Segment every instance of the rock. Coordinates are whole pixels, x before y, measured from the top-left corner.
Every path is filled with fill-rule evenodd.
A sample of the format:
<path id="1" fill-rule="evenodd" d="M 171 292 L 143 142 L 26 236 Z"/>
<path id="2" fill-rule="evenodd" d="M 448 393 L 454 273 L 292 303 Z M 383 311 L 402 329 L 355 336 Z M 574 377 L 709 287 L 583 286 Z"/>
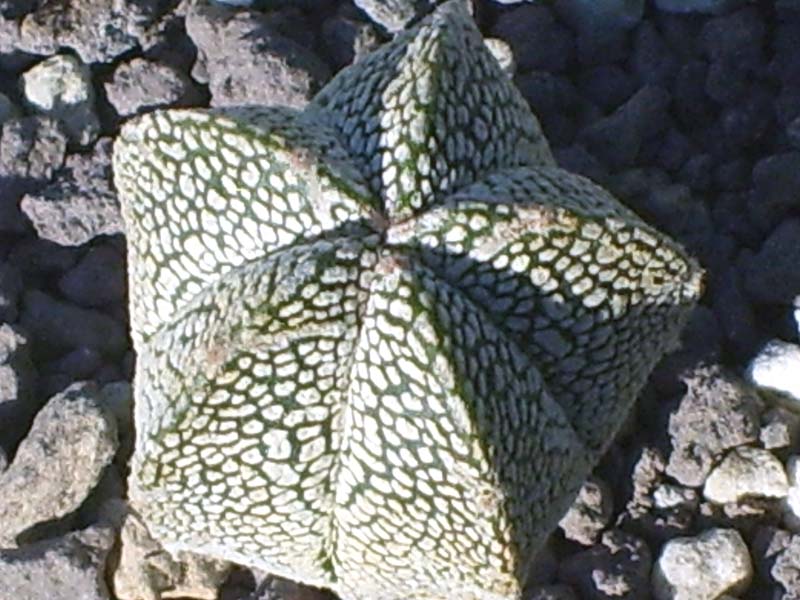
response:
<path id="1" fill-rule="evenodd" d="M 709 68 L 707 62 L 695 59 L 691 59 L 678 70 L 672 91 L 673 101 L 673 111 L 683 125 L 685 131 L 690 131 L 694 128 L 705 127 L 709 120 L 713 119 L 718 113 L 718 109 L 713 103 L 705 90 L 705 83 L 707 79 Z"/>
<path id="2" fill-rule="evenodd" d="M 379 45 L 379 35 L 372 24 L 345 14 L 338 14 L 325 20 L 322 27 L 322 44 L 325 50 L 325 55 L 329 63 L 336 71 L 357 61 Z"/>
<path id="3" fill-rule="evenodd" d="M 788 152 L 764 157 L 757 162 L 752 171 L 752 188 L 748 204 L 748 213 L 762 231 L 770 230 L 780 223 L 793 209 L 796 204 L 796 197 L 791 191 L 800 187 L 800 152 Z"/>
<path id="4" fill-rule="evenodd" d="M 800 455 L 791 455 L 786 462 L 786 470 L 789 486 L 786 497 L 784 501 L 784 522 L 788 528 L 795 532 L 800 533 Z"/>
<path id="5" fill-rule="evenodd" d="M 793 300 L 800 292 L 800 271 L 797 267 L 800 262 L 800 218 L 784 219 L 768 237 L 757 254 L 743 260 L 742 269 L 745 290 L 755 302 L 779 304 L 791 304 Z"/>
<path id="6" fill-rule="evenodd" d="M 317 56 L 277 31 L 268 14 L 247 11 L 233 12 L 227 8 L 199 3 L 191 6 L 186 17 L 186 31 L 196 45 L 207 75 L 212 106 L 231 106 L 248 104 L 269 105 L 281 105 L 302 108 L 330 75 L 328 69 Z"/>
<path id="7" fill-rule="evenodd" d="M 0 233 L 21 233 L 29 229 L 18 207 L 18 200 L 25 193 L 39 188 L 46 184 L 63 163 L 66 149 L 66 137 L 56 120 L 38 116 L 10 120 L 3 125 L 0 137 Z"/>
<path id="8" fill-rule="evenodd" d="M 74 384 L 63 393 L 53 397 L 37 415 L 29 433 L 20 445 L 10 466 L 0 477 L 0 488 L 4 492 L 0 499 L 0 547 L 13 546 L 18 535 L 33 525 L 61 517 L 77 509 L 99 480 L 103 470 L 112 460 L 117 447 L 116 426 L 112 416 L 100 405 L 95 387 L 87 384 Z"/>
<path id="9" fill-rule="evenodd" d="M 88 307 L 99 307 L 124 300 L 126 287 L 125 274 L 125 261 L 123 256 L 109 245 L 102 245 L 91 248 L 81 260 L 59 280 L 58 286 L 65 298 L 79 306 Z"/>
<path id="10" fill-rule="evenodd" d="M 116 0 L 67 0 L 60 2 L 36 3 L 40 7 L 22 20 L 16 45 L 18 50 L 40 55 L 53 55 L 65 48 L 72 48 L 84 63 L 111 62 L 114 58 L 135 47 L 147 29 L 160 15 L 161 8 L 159 0 L 138 0 L 134 2 L 120 2 Z"/>
<path id="11" fill-rule="evenodd" d="M 697 12 L 701 13 L 720 14 L 726 12 L 747 2 L 747 0 L 655 0 L 655 4 L 658 9 L 666 12 L 681 13 L 690 13 Z"/>
<path id="12" fill-rule="evenodd" d="M 107 315 L 96 310 L 80 308 L 57 300 L 41 291 L 35 290 L 24 293 L 23 306 L 20 322 L 32 334 L 38 354 L 54 356 L 84 346 L 95 349 L 103 355 L 113 358 L 121 356 L 128 344 L 125 329 L 122 325 Z"/>
<path id="13" fill-rule="evenodd" d="M 533 5 L 522 5 L 516 8 L 501 12 L 490 34 L 508 42 L 512 49 L 519 72 L 534 70 L 550 72 L 564 71 L 573 59 L 575 40 L 571 31 L 555 19 L 550 8 L 542 3 Z"/>
<path id="14" fill-rule="evenodd" d="M 667 110 L 670 100 L 669 94 L 661 88 L 654 86 L 645 86 L 614 112 L 585 128 L 579 135 L 579 141 L 585 144 L 588 150 L 613 170 L 618 170 L 630 166 L 635 162 L 642 144 L 649 138 L 663 130 L 667 124 Z"/>
<path id="15" fill-rule="evenodd" d="M 651 556 L 648 546 L 641 539 L 620 530 L 612 530 L 603 534 L 602 543 L 566 558 L 559 567 L 559 579 L 575 587 L 584 600 L 606 600 L 617 597 L 636 598 L 646 597 L 648 592 L 648 576 L 651 566 Z"/>
<path id="16" fill-rule="evenodd" d="M 744 382 L 715 365 L 702 365 L 682 376 L 687 389 L 677 409 L 670 417 L 669 431 L 673 448 L 665 472 L 683 485 L 693 487 L 702 485 L 717 457 L 730 448 L 753 442 L 758 439 L 760 420 L 761 402 L 756 393 Z"/>
<path id="17" fill-rule="evenodd" d="M 271 575 L 267 575 L 258 584 L 254 593 L 247 597 L 247 600 L 332 600 L 335 598 L 332 593 L 324 590 L 303 585 L 287 579 Z"/>
<path id="18" fill-rule="evenodd" d="M 0 550 L 0 579 L 3 583 L 3 598 L 18 600 L 35 600 L 39 599 L 56 600 L 111 600 L 104 576 L 107 557 L 114 543 L 114 532 L 111 528 L 91 527 L 82 531 L 72 533 L 60 538 L 46 540 L 14 550 Z"/>
<path id="19" fill-rule="evenodd" d="M 134 440 L 133 415 L 133 393 L 131 384 L 127 381 L 115 381 L 104 385 L 100 391 L 100 400 L 104 408 L 114 415 L 117 425 L 119 445 L 117 455 L 126 461 L 133 449 Z"/>
<path id="20" fill-rule="evenodd" d="M 559 525 L 567 539 L 589 546 L 596 542 L 600 533 L 609 523 L 613 508 L 613 498 L 609 486 L 601 479 L 591 476 L 582 486 L 566 515 L 560 520 Z"/>
<path id="21" fill-rule="evenodd" d="M 101 127 L 95 111 L 95 97 L 89 68 L 74 56 L 68 55 L 56 55 L 39 63 L 24 73 L 21 78 L 22 91 L 27 105 L 35 112 L 58 119 L 61 123 L 71 143 L 85 147 L 96 139 Z"/>
<path id="22" fill-rule="evenodd" d="M 664 510 L 668 509 L 679 508 L 695 509 L 697 507 L 699 500 L 697 493 L 692 489 L 677 485 L 667 484 L 661 484 L 654 490 L 653 495 L 654 506 L 658 509 Z"/>
<path id="23" fill-rule="evenodd" d="M 117 66 L 110 81 L 105 84 L 106 95 L 110 103 L 120 116 L 129 116 L 157 108 L 171 106 L 188 106 L 200 100 L 199 93 L 185 74 L 170 65 L 140 58 L 135 58 Z"/>
<path id="24" fill-rule="evenodd" d="M 665 544 L 653 570 L 652 581 L 654 597 L 658 600 L 715 600 L 726 592 L 737 593 L 746 589 L 754 572 L 746 544 L 735 529 L 709 529 L 695 537 L 685 537 L 672 539 Z"/>
<path id="25" fill-rule="evenodd" d="M 608 111 L 616 108 L 629 99 L 636 90 L 635 82 L 629 74 L 619 66 L 612 64 L 604 64 L 582 71 L 578 80 L 582 91 L 591 101 L 604 110 Z"/>
<path id="26" fill-rule="evenodd" d="M 152 537 L 135 512 L 131 511 L 125 516 L 120 535 L 120 550 L 119 561 L 113 574 L 113 586 L 115 595 L 118 600 L 160 600 L 163 592 L 168 591 L 171 598 L 188 597 L 199 600 L 216 600 L 217 591 L 227 575 L 230 567 L 227 563 L 184 552 L 180 552 L 173 556 L 162 548 Z"/>
<path id="27" fill-rule="evenodd" d="M 745 446 L 735 448 L 728 453 L 719 465 L 714 468 L 707 477 L 703 490 L 704 497 L 714 503 L 721 504 L 737 502 L 747 497 L 782 498 L 787 495 L 789 486 L 786 473 L 780 461 L 767 450 Z"/>
<path id="28" fill-rule="evenodd" d="M 747 371 L 748 378 L 754 385 L 787 395 L 800 404 L 800 354 L 800 345 L 790 343 L 779 340 L 772 340 L 763 348 L 750 364 Z"/>
<path id="29" fill-rule="evenodd" d="M 780 449 L 796 445 L 800 436 L 800 415 L 786 409 L 780 406 L 776 406 L 762 415 L 762 424 L 759 436 L 760 443 L 767 449 Z"/>
<path id="30" fill-rule="evenodd" d="M 20 207 L 32 222 L 40 237 L 64 245 L 81 245 L 100 235 L 111 235 L 124 232 L 118 201 L 111 185 L 111 139 L 103 138 L 97 142 L 91 154 L 76 154 L 70 156 L 55 182 L 38 193 L 25 196 Z"/>
<path id="31" fill-rule="evenodd" d="M 631 71 L 635 76 L 640 85 L 650 84 L 670 88 L 678 69 L 678 63 L 672 51 L 662 37 L 654 23 L 648 21 L 642 23 L 636 28 L 633 38 L 633 51 L 629 62 Z"/>
<path id="32" fill-rule="evenodd" d="M 602 35 L 609 30 L 630 29 L 636 26 L 643 17 L 645 0 L 608 0 L 601 2 L 594 0 L 556 0 L 554 7 L 561 18 L 577 30 L 584 30 L 591 29 Z"/>
<path id="33" fill-rule="evenodd" d="M 11 263 L 7 263 L 0 262 L 0 323 L 16 321 L 18 313 L 18 302 L 19 296 L 22 290 L 22 280 L 20 274 L 19 269 Z"/>
<path id="34" fill-rule="evenodd" d="M 785 549 L 778 554 L 771 569 L 770 573 L 773 579 L 782 586 L 786 593 L 781 597 L 787 599 L 796 598 L 800 596 L 800 536 L 794 535 L 790 540 Z"/>
<path id="35" fill-rule="evenodd" d="M 42 372 L 44 376 L 51 376 L 55 374 L 64 374 L 69 381 L 89 380 L 102 365 L 102 357 L 98 351 L 92 348 L 86 347 L 80 347 L 71 351 L 59 358 L 44 365 Z"/>
<path id="36" fill-rule="evenodd" d="M 20 114 L 18 109 L 5 94 L 0 93 L 0 127 L 5 122 L 13 118 L 17 118 Z"/>
<path id="37" fill-rule="evenodd" d="M 424 0 L 420 1 L 410 0 L 353 0 L 356 6 L 367 14 L 372 21 L 380 25 L 393 34 L 402 30 L 416 17 L 424 13 L 426 9 L 435 5 L 436 0 Z"/>
<path id="38" fill-rule="evenodd" d="M 38 407 L 35 402 L 36 373 L 30 354 L 30 345 L 27 337 L 18 327 L 3 323 L 0 327 L 0 443 L 10 448 L 15 444 L 27 428 L 29 422 Z"/>
<path id="39" fill-rule="evenodd" d="M 744 291 L 739 271 L 734 267 L 729 267 L 721 272 L 718 276 L 718 282 L 712 298 L 714 312 L 718 319 L 727 340 L 728 347 L 739 357 L 743 360 L 749 360 L 752 355 L 761 343 L 762 336 L 753 307 Z"/>
<path id="40" fill-rule="evenodd" d="M 547 585 L 534 587 L 526 597 L 526 600 L 579 600 L 570 586 L 561 584 Z"/>

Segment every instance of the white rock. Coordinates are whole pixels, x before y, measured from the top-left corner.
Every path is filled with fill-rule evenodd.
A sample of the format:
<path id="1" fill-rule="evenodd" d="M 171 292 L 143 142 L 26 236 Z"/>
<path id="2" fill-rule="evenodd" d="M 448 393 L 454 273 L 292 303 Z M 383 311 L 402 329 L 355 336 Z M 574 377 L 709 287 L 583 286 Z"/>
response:
<path id="1" fill-rule="evenodd" d="M 748 379 L 753 383 L 758 386 L 787 394 L 800 403 L 800 346 L 779 340 L 773 340 L 768 343 L 751 363 L 747 372 Z"/>
<path id="2" fill-rule="evenodd" d="M 751 559 L 746 545 L 741 536 L 735 529 L 709 529 L 696 537 L 674 538 L 666 543 L 654 567 L 652 579 L 654 595 L 657 600 L 715 600 L 725 593 L 737 593 L 746 589 L 753 574 Z"/>
<path id="3" fill-rule="evenodd" d="M 702 493 L 709 501 L 719 504 L 735 502 L 747 496 L 782 498 L 787 495 L 789 486 L 788 478 L 781 462 L 770 452 L 763 449 L 744 446 L 731 450 L 719 465 L 713 469 L 706 480 Z"/>
<path id="4" fill-rule="evenodd" d="M 100 127 L 94 106 L 95 98 L 90 69 L 76 57 L 69 55 L 56 55 L 37 64 L 21 75 L 24 99 L 28 106 L 36 112 L 60 119 L 71 142 L 78 145 L 87 145 L 97 138 Z"/>
<path id="5" fill-rule="evenodd" d="M 786 470 L 790 487 L 784 502 L 784 513 L 783 517 L 785 525 L 791 530 L 800 534 L 800 455 L 794 455 L 789 457 L 786 463 Z"/>

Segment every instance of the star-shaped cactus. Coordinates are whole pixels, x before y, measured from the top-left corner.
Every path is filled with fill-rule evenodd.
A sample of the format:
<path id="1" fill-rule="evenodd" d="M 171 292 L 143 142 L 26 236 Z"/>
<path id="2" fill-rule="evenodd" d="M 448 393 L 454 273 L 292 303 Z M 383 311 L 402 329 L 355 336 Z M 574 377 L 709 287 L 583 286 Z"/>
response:
<path id="1" fill-rule="evenodd" d="M 132 332 L 138 359 L 135 386 L 136 447 L 131 469 L 130 494 L 152 530 L 168 549 L 206 553 L 335 590 L 344 598 L 518 598 L 533 555 L 613 436 L 655 363 L 674 343 L 687 312 L 700 293 L 700 271 L 679 246 L 649 227 L 599 186 L 556 167 L 535 117 L 493 58 L 461 2 L 447 2 L 427 19 L 336 77 L 304 111 L 260 108 L 158 111 L 125 125 L 115 148 L 114 169 L 127 229 Z"/>

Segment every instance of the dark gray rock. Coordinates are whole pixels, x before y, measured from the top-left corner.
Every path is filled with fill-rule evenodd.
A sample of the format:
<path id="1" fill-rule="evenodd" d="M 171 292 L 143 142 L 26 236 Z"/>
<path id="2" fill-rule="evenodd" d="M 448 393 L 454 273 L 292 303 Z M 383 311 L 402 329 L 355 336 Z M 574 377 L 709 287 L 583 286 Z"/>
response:
<path id="1" fill-rule="evenodd" d="M 0 125 L 9 120 L 20 116 L 20 112 L 16 105 L 4 94 L 0 93 Z"/>
<path id="2" fill-rule="evenodd" d="M 39 287 L 44 287 L 52 283 L 52 277 L 58 278 L 65 271 L 72 267 L 79 259 L 82 253 L 78 247 L 63 246 L 34 236 L 29 236 L 21 239 L 12 249 L 8 257 L 8 261 L 16 266 L 22 273 L 24 288 Z"/>
<path id="3" fill-rule="evenodd" d="M 322 27 L 322 44 L 326 51 L 325 56 L 333 69 L 337 71 L 342 68 L 357 61 L 379 45 L 379 35 L 371 23 L 365 22 L 345 13 L 344 10 L 339 13 L 325 20 Z"/>
<path id="4" fill-rule="evenodd" d="M 747 189 L 751 182 L 751 174 L 753 170 L 752 162 L 744 157 L 738 157 L 727 160 L 716 167 L 714 175 L 714 183 L 716 188 L 723 191 L 741 191 Z"/>
<path id="5" fill-rule="evenodd" d="M 16 600 L 110 600 L 111 596 L 105 581 L 106 560 L 114 544 L 115 535 L 113 529 L 104 527 L 91 527 L 84 530 L 68 534 L 60 538 L 46 540 L 14 550 L 0 550 L 0 579 L 3 583 L 4 598 Z"/>
<path id="6" fill-rule="evenodd" d="M 709 69 L 705 88 L 709 96 L 721 103 L 730 105 L 736 103 L 749 86 L 750 75 L 763 70 L 764 62 L 762 49 L 765 35 L 765 26 L 760 11 L 754 7 L 746 7 L 735 12 L 710 19 L 704 27 L 700 35 L 700 43 L 711 64 Z"/>
<path id="7" fill-rule="evenodd" d="M 757 162 L 752 171 L 752 182 L 753 186 L 748 204 L 748 211 L 749 215 L 761 230 L 765 231 L 774 228 L 792 210 L 797 206 L 796 190 L 800 188 L 800 152 L 789 152 L 764 157 Z"/>
<path id="8" fill-rule="evenodd" d="M 689 161 L 690 164 L 695 157 L 691 157 L 693 148 L 690 139 L 676 128 L 670 128 L 661 139 L 657 140 L 656 162 L 659 166 L 667 171 L 672 172 L 678 171 L 682 167 Z"/>
<path id="9" fill-rule="evenodd" d="M 636 85 L 632 77 L 620 67 L 614 64 L 604 64 L 581 72 L 578 79 L 581 90 L 591 101 L 604 110 L 608 111 L 616 108 L 626 101 L 636 90 Z"/>
<path id="10" fill-rule="evenodd" d="M 90 379 L 95 372 L 102 366 L 103 362 L 102 356 L 96 349 L 87 347 L 80 347 L 71 351 L 59 358 L 45 364 L 42 371 L 44 375 L 65 375 L 64 380 L 75 381 Z"/>
<path id="11" fill-rule="evenodd" d="M 597 36 L 604 36 L 616 31 L 631 29 L 639 23 L 643 16 L 645 2 L 641 0 L 607 0 L 603 2 L 597 2 L 593 0 L 556 0 L 554 7 L 560 17 L 571 26 L 579 31 L 593 30 Z"/>
<path id="12" fill-rule="evenodd" d="M 115 249 L 108 245 L 101 245 L 90 249 L 77 265 L 67 272 L 59 281 L 59 289 L 66 298 L 77 305 L 85 307 L 99 307 L 124 300 L 126 286 L 124 257 Z"/>
<path id="13" fill-rule="evenodd" d="M 725 12 L 746 2 L 748 0 L 655 0 L 655 4 L 659 10 L 677 13 L 704 13 L 717 14 Z"/>
<path id="14" fill-rule="evenodd" d="M 22 281 L 19 269 L 10 263 L 4 263 L 0 262 L 0 323 L 16 321 L 18 313 L 18 302 L 19 296 L 22 290 Z"/>
<path id="15" fill-rule="evenodd" d="M 50 180 L 63 163 L 67 144 L 66 136 L 55 119 L 44 117 L 28 117 L 9 120 L 3 124 L 0 136 L 0 233 L 20 233 L 25 231 L 27 227 L 23 217 L 19 210 L 18 201 L 23 194 L 42 187 Z"/>
<path id="16" fill-rule="evenodd" d="M 227 7 L 201 3 L 190 6 L 186 18 L 186 30 L 198 49 L 198 60 L 202 63 L 210 89 L 212 106 L 226 106 L 250 104 L 269 105 L 283 105 L 302 108 L 330 75 L 329 70 L 315 54 L 278 32 L 268 14 L 246 11 L 235 11 Z"/>
<path id="17" fill-rule="evenodd" d="M 576 498 L 568 511 L 560 521 L 559 526 L 567 539 L 589 546 L 595 543 L 603 529 L 608 525 L 613 511 L 613 498 L 611 490 L 606 482 L 596 476 L 590 476 L 583 484 Z"/>
<path id="18" fill-rule="evenodd" d="M 689 158 L 683 166 L 678 175 L 680 181 L 690 187 L 693 191 L 706 192 L 712 187 L 715 162 L 712 156 L 706 153 L 699 153 Z"/>
<path id="19" fill-rule="evenodd" d="M 127 338 L 125 330 L 121 324 L 105 314 L 93 309 L 84 309 L 57 300 L 41 291 L 35 290 L 25 292 L 20 322 L 31 333 L 37 353 L 43 355 L 55 356 L 83 346 L 95 349 L 105 356 L 116 358 L 121 356 L 127 347 Z"/>
<path id="20" fill-rule="evenodd" d="M 751 86 L 733 105 L 725 107 L 720 116 L 718 126 L 722 136 L 722 140 L 716 140 L 714 147 L 716 150 L 715 154 L 725 156 L 756 146 L 764 140 L 769 138 L 774 129 L 775 119 L 773 107 L 773 97 L 770 91 L 762 86 Z"/>
<path id="21" fill-rule="evenodd" d="M 63 393 L 53 397 L 37 415 L 29 433 L 20 445 L 10 466 L 0 476 L 0 486 L 3 490 L 0 500 L 0 547 L 14 546 L 18 535 L 36 524 L 61 517 L 77 509 L 97 483 L 104 468 L 111 462 L 117 447 L 116 424 L 112 415 L 102 406 L 95 386 L 87 384 L 74 384 Z"/>
<path id="22" fill-rule="evenodd" d="M 668 123 L 667 109 L 670 101 L 669 93 L 657 86 L 645 86 L 612 114 L 585 128 L 579 135 L 579 141 L 586 145 L 588 150 L 613 170 L 619 170 L 633 165 L 644 142 L 664 130 Z"/>
<path id="23" fill-rule="evenodd" d="M 645 598 L 649 593 L 649 585 L 648 578 L 652 560 L 650 550 L 644 541 L 620 530 L 611 530 L 602 535 L 602 543 L 566 558 L 559 567 L 559 579 L 575 587 L 585 600 L 607 600 L 613 598 Z"/>
<path id="24" fill-rule="evenodd" d="M 800 294 L 800 271 L 797 267 L 800 263 L 800 219 L 787 219 L 780 223 L 769 236 L 757 254 L 743 261 L 742 270 L 745 289 L 750 297 L 756 302 L 765 303 L 790 304 L 795 297 Z"/>
<path id="25" fill-rule="evenodd" d="M 579 600 L 571 586 L 559 584 L 553 585 L 536 586 L 529 594 L 525 596 L 526 600 Z"/>
<path id="26" fill-rule="evenodd" d="M 112 235 L 124 231 L 117 198 L 111 187 L 111 139 L 105 138 L 97 142 L 92 153 L 71 155 L 67 160 L 65 167 L 58 175 L 56 181 L 38 193 L 25 195 L 21 203 L 21 208 L 31 221 L 40 237 L 64 245 L 81 245 L 100 235 Z"/>
<path id="27" fill-rule="evenodd" d="M 685 486 L 701 486 L 713 466 L 727 449 L 756 441 L 759 437 L 761 402 L 757 394 L 743 381 L 716 365 L 698 367 L 682 376 L 687 389 L 676 411 L 671 415 L 669 425 L 672 448 L 666 470 L 669 475 Z"/>
<path id="28" fill-rule="evenodd" d="M 717 275 L 716 285 L 712 290 L 712 305 L 726 339 L 728 348 L 738 357 L 742 359 L 749 359 L 756 352 L 764 337 L 757 321 L 755 311 L 743 289 L 743 285 L 738 270 L 733 267 L 729 267 Z"/>
<path id="29" fill-rule="evenodd" d="M 705 84 L 708 74 L 708 65 L 705 61 L 694 59 L 681 66 L 677 73 L 672 91 L 672 106 L 673 112 L 684 126 L 685 130 L 690 131 L 699 125 L 704 124 L 718 111 L 705 90 Z"/>
<path id="30" fill-rule="evenodd" d="M 186 74 L 167 64 L 140 58 L 135 58 L 117 66 L 110 81 L 105 84 L 106 97 L 120 116 L 129 116 L 157 108 L 171 106 L 188 106 L 200 101 L 200 95 Z"/>
<path id="31" fill-rule="evenodd" d="M 649 84 L 658 85 L 670 89 L 678 69 L 678 62 L 672 51 L 662 38 L 654 23 L 650 22 L 642 22 L 633 34 L 633 42 L 632 55 L 630 59 L 630 70 L 636 77 L 640 85 Z"/>
<path id="32" fill-rule="evenodd" d="M 608 177 L 608 173 L 604 166 L 591 154 L 582 145 L 577 144 L 566 147 L 554 148 L 554 154 L 557 162 L 560 167 L 571 172 L 580 174 L 591 179 L 597 183 L 602 183 L 606 181 Z"/>
<path id="33" fill-rule="evenodd" d="M 540 4 L 532 5 L 524 4 L 501 13 L 491 31 L 491 35 L 507 41 L 512 49 L 519 73 L 534 70 L 540 70 L 550 72 L 564 71 L 570 64 L 573 59 L 575 40 L 572 32 L 557 20 L 548 6 Z"/>
<path id="34" fill-rule="evenodd" d="M 108 62 L 137 45 L 139 39 L 160 14 L 162 3 L 157 0 L 138 0 L 130 2 L 118 2 L 114 0 L 68 0 L 61 2 L 51 2 L 39 3 L 36 11 L 23 18 L 15 44 L 16 49 L 34 54 L 51 55 L 64 48 L 73 49 L 85 63 Z"/>

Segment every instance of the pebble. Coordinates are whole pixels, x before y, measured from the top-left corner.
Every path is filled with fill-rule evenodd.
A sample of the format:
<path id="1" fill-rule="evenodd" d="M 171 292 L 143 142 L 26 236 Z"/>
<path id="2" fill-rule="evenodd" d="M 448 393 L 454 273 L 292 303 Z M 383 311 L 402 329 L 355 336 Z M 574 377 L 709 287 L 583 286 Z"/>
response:
<path id="1" fill-rule="evenodd" d="M 658 9 L 666 12 L 683 13 L 703 13 L 718 14 L 726 12 L 747 2 L 747 0 L 655 0 L 655 4 Z"/>
<path id="2" fill-rule="evenodd" d="M 651 22 L 643 22 L 634 30 L 632 54 L 629 63 L 630 70 L 636 78 L 640 85 L 651 84 L 669 88 L 676 75 L 678 67 L 678 62 L 673 52 L 663 39 L 655 24 Z"/>
<path id="3" fill-rule="evenodd" d="M 25 103 L 35 112 L 58 119 L 62 124 L 70 142 L 79 146 L 87 146 L 97 138 L 101 126 L 95 111 L 95 95 L 89 68 L 77 58 L 71 55 L 56 55 L 37 64 L 22 75 L 21 82 Z"/>
<path id="4" fill-rule="evenodd" d="M 106 95 L 110 103 L 121 117 L 129 116 L 157 108 L 169 106 L 187 106 L 200 101 L 199 94 L 186 74 L 169 65 L 141 58 L 135 58 L 117 66 L 110 81 L 105 84 Z"/>
<path id="5" fill-rule="evenodd" d="M 18 312 L 18 302 L 20 294 L 22 290 L 22 281 L 19 269 L 13 263 L 5 262 L 0 262 L 0 322 L 12 322 L 16 321 Z"/>
<path id="6" fill-rule="evenodd" d="M 73 49 L 85 64 L 111 62 L 114 58 L 135 47 L 148 29 L 163 12 L 159 0 L 138 0 L 134 2 L 119 2 L 115 0 L 72 0 L 61 3 L 36 3 L 37 9 L 23 17 L 13 41 L 17 50 L 43 56 L 53 55 L 65 48 Z"/>
<path id="7" fill-rule="evenodd" d="M 747 546 L 737 530 L 716 528 L 708 530 L 695 537 L 683 537 L 672 539 L 665 544 L 654 567 L 652 578 L 653 592 L 656 600 L 715 600 L 724 593 L 731 593 L 735 594 L 746 589 L 753 575 L 753 569 Z"/>
<path id="8" fill-rule="evenodd" d="M 55 600 L 109 600 L 111 596 L 105 581 L 106 560 L 114 544 L 115 534 L 112 528 L 93 526 L 81 531 L 71 533 L 59 538 L 45 540 L 16 549 L 0 551 L 0 580 L 3 584 L 2 598 L 12 600 L 36 600 L 40 599 Z"/>
<path id="9" fill-rule="evenodd" d="M 123 354 L 128 345 L 126 330 L 120 323 L 103 313 L 93 309 L 85 309 L 60 301 L 39 290 L 25 291 L 20 322 L 30 333 L 40 354 L 53 357 L 83 346 L 93 348 L 106 357 L 117 358 Z"/>
<path id="10" fill-rule="evenodd" d="M 124 256 L 117 250 L 107 245 L 100 245 L 90 249 L 76 265 L 62 276 L 58 283 L 59 289 L 66 299 L 82 307 L 100 307 L 124 301 L 126 286 Z"/>
<path id="11" fill-rule="evenodd" d="M 238 12 L 231 15 L 229 8 L 193 3 L 186 14 L 186 31 L 198 49 L 198 63 L 205 72 L 211 96 L 211 105 L 217 107 L 251 104 L 260 105 L 282 105 L 302 109 L 330 75 L 328 67 L 311 51 L 280 33 L 268 14 L 251 11 Z"/>
<path id="12" fill-rule="evenodd" d="M 53 397 L 37 415 L 29 432 L 18 448 L 12 463 L 0 476 L 0 489 L 4 490 L 0 498 L 0 547 L 13 547 L 17 536 L 35 524 L 62 517 L 78 508 L 98 482 L 104 468 L 111 462 L 117 447 L 116 425 L 112 415 L 100 405 L 94 386 L 82 383 L 73 385 L 62 393 Z"/>
<path id="13" fill-rule="evenodd" d="M 765 345 L 749 365 L 747 372 L 748 377 L 753 384 L 766 389 L 786 394 L 796 402 L 800 404 L 800 345 L 779 340 L 772 340 Z"/>
<path id="14" fill-rule="evenodd" d="M 123 225 L 118 201 L 111 184 L 111 139 L 105 138 L 98 140 L 91 154 L 73 154 L 67 159 L 65 168 L 54 182 L 39 192 L 26 195 L 19 206 L 32 223 L 40 238 L 58 243 L 63 246 L 79 246 L 98 236 L 122 233 Z"/>
<path id="15" fill-rule="evenodd" d="M 186 597 L 198 600 L 216 600 L 218 589 L 231 569 L 228 563 L 185 552 L 169 553 L 160 546 L 134 512 L 128 512 L 123 517 L 123 523 L 119 538 L 119 558 L 113 574 L 113 586 L 117 600 L 159 600 L 166 591 L 170 597 L 179 598 Z"/>
<path id="16" fill-rule="evenodd" d="M 575 41 L 574 34 L 557 20 L 549 7 L 543 4 L 521 5 L 517 8 L 501 12 L 490 34 L 506 41 L 511 47 L 520 73 L 534 70 L 550 72 L 560 72 L 565 70 L 573 60 Z"/>
<path id="17" fill-rule="evenodd" d="M 606 482 L 596 476 L 590 476 L 584 483 L 570 508 L 559 523 L 566 539 L 574 541 L 586 546 L 594 544 L 602 531 L 609 523 L 613 508 L 613 499 L 611 490 Z"/>
<path id="18" fill-rule="evenodd" d="M 797 267 L 800 262 L 800 218 L 790 218 L 782 221 L 769 235 L 758 252 L 754 255 L 743 258 L 741 268 L 745 290 L 753 301 L 758 303 L 791 305 L 800 288 L 800 271 Z"/>
<path id="19" fill-rule="evenodd" d="M 553 6 L 560 17 L 577 30 L 592 31 L 594 36 L 602 36 L 608 32 L 633 28 L 640 22 L 644 13 L 645 0 L 608 0 L 601 2 L 594 0 L 556 0 Z"/>
<path id="20" fill-rule="evenodd" d="M 750 497 L 773 498 L 782 498 L 787 496 L 789 485 L 787 475 L 781 462 L 768 450 L 746 446 L 733 448 L 709 474 L 703 488 L 703 494 L 706 499 L 717 504 L 733 503 Z"/>
<path id="21" fill-rule="evenodd" d="M 20 115 L 19 110 L 5 94 L 0 93 L 0 127 L 5 122 Z"/>
<path id="22" fill-rule="evenodd" d="M 559 579 L 575 588 L 584 600 L 605 600 L 616 597 L 635 598 L 647 597 L 648 591 L 648 576 L 652 563 L 650 551 L 646 543 L 639 538 L 621 530 L 610 530 L 603 534 L 601 543 L 564 559 L 559 566 Z"/>
<path id="23" fill-rule="evenodd" d="M 752 169 L 752 189 L 748 200 L 747 211 L 750 218 L 761 231 L 769 231 L 779 224 L 796 207 L 796 196 L 792 191 L 800 188 L 800 152 L 787 152 L 765 156 L 760 159 Z"/>
<path id="24" fill-rule="evenodd" d="M 800 437 L 800 415 L 794 412 L 780 406 L 776 406 L 762 415 L 762 424 L 759 436 L 759 440 L 765 449 L 778 449 L 790 447 L 795 445 Z"/>
<path id="25" fill-rule="evenodd" d="M 669 426 L 672 448 L 666 469 L 666 473 L 685 486 L 694 487 L 702 485 L 715 462 L 727 449 L 756 441 L 759 434 L 762 403 L 758 396 L 746 383 L 719 366 L 713 365 L 702 365 L 684 374 L 683 380 L 687 388 L 676 411 L 670 417 Z"/>
<path id="26" fill-rule="evenodd" d="M 670 99 L 669 94 L 664 90 L 656 86 L 644 86 L 613 113 L 586 127 L 579 135 L 579 139 L 589 151 L 613 170 L 619 170 L 633 165 L 644 142 L 664 129 L 668 121 L 667 109 Z"/>
<path id="27" fill-rule="evenodd" d="M 617 65 L 613 64 L 604 64 L 582 71 L 578 79 L 582 93 L 588 97 L 591 101 L 604 110 L 609 111 L 615 109 L 629 99 L 636 90 L 636 85 L 629 73 Z"/>

